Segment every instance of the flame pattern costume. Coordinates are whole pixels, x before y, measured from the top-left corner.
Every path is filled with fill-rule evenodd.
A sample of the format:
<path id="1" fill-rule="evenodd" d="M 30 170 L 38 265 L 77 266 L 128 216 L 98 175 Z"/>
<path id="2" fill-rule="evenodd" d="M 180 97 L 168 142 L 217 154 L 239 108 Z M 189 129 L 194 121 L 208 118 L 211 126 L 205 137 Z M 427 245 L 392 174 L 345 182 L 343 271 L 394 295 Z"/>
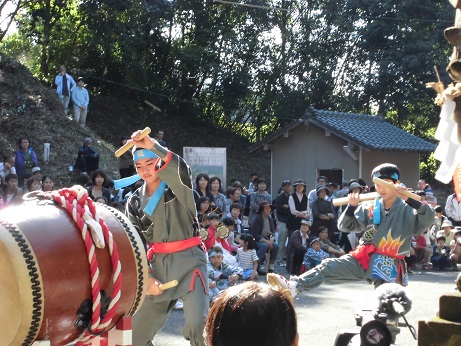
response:
<path id="1" fill-rule="evenodd" d="M 395 282 L 403 285 L 407 285 L 407 273 L 404 258 L 410 250 L 412 236 L 422 233 L 432 225 L 435 215 L 430 206 L 411 199 L 406 202 L 397 197 L 393 204 L 387 213 L 384 209 L 384 205 L 381 200 L 380 206 L 381 222 L 374 226 L 374 230 L 367 243 L 351 253 L 336 259 L 327 259 L 315 268 L 296 278 L 292 278 L 299 283 L 298 288 L 307 290 L 317 287 L 322 283 L 333 284 L 355 281 L 365 279 L 376 286 L 386 282 Z M 338 222 L 339 229 L 344 232 L 360 232 L 373 225 L 373 218 L 372 209 L 369 205 L 362 204 L 357 207 L 352 207 L 348 205 Z"/>

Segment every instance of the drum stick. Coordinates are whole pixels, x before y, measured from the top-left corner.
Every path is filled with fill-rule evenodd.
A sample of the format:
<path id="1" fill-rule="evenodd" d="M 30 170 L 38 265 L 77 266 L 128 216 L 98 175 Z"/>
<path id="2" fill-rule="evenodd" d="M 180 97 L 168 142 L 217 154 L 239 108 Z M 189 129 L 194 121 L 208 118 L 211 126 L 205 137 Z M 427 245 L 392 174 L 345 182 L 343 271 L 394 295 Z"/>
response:
<path id="1" fill-rule="evenodd" d="M 376 184 L 381 185 L 385 187 L 390 189 L 397 190 L 397 187 L 393 184 L 376 177 L 373 177 L 373 182 Z M 399 192 L 406 196 L 415 200 L 420 201 L 421 199 L 421 197 L 407 190 L 404 190 Z"/>
<path id="2" fill-rule="evenodd" d="M 360 194 L 359 197 L 359 202 L 371 200 L 373 200 L 377 197 L 379 197 L 379 194 L 375 192 L 370 192 L 372 193 Z M 342 197 L 340 198 L 334 198 L 333 200 L 333 204 L 336 208 L 336 206 L 341 206 L 349 203 L 349 197 Z"/>
<path id="3" fill-rule="evenodd" d="M 178 281 L 177 280 L 173 280 L 171 281 L 170 281 L 166 283 L 159 285 L 159 289 L 163 291 L 170 288 L 174 287 L 178 285 Z"/>
<path id="4" fill-rule="evenodd" d="M 119 157 L 133 146 L 134 144 L 130 142 L 128 142 L 125 144 L 115 152 L 115 156 L 118 157 Z M 139 135 L 139 139 L 141 139 L 148 135 L 151 131 L 152 130 L 148 127 L 147 126 L 144 130 L 143 129 Z"/>

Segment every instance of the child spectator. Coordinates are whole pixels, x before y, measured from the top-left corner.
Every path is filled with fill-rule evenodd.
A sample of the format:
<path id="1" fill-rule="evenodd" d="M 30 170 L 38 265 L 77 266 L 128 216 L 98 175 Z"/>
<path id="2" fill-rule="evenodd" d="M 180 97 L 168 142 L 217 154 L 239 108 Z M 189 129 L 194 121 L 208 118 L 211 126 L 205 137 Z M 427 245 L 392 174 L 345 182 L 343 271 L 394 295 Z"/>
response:
<path id="1" fill-rule="evenodd" d="M 212 246 L 208 251 L 209 264 L 207 264 L 208 270 L 208 279 L 210 300 L 220 295 L 223 291 L 232 286 L 241 278 L 243 277 L 243 269 L 239 267 L 229 265 L 223 261 L 223 252 L 221 247 L 217 246 Z"/>
<path id="2" fill-rule="evenodd" d="M 258 279 L 258 275 L 257 271 L 258 267 L 258 261 L 259 259 L 256 252 L 254 240 L 252 235 L 248 234 L 241 234 L 240 239 L 240 246 L 237 251 L 236 259 L 239 267 L 243 269 L 243 280 L 252 280 L 254 281 Z"/>
<path id="3" fill-rule="evenodd" d="M 280 346 L 298 346 L 298 339 L 296 313 L 290 297 L 286 294 L 262 284 L 252 283 L 246 283 L 229 288 L 215 302 L 209 312 L 205 328 L 205 339 L 207 345 L 231 346 L 240 345 L 250 345 L 259 346 L 263 345 Z"/>
<path id="4" fill-rule="evenodd" d="M 433 248 L 433 254 L 431 258 L 431 262 L 434 268 L 439 271 L 444 270 L 449 263 L 449 257 L 450 249 L 445 244 L 446 239 L 444 236 L 441 236 L 437 237 L 437 243 Z"/>
<path id="5" fill-rule="evenodd" d="M 309 238 L 311 226 L 311 221 L 302 218 L 301 222 L 300 229 L 295 231 L 290 238 L 287 250 L 287 255 L 286 270 L 292 274 L 296 275 L 300 275 L 300 268 L 302 264 L 304 256 L 308 249 L 309 245 Z"/>
<path id="6" fill-rule="evenodd" d="M 243 223 L 241 219 L 240 218 L 241 213 L 243 209 L 242 205 L 238 203 L 232 203 L 230 206 L 230 210 L 228 214 L 227 213 L 227 218 L 232 218 L 232 219 L 234 223 L 234 231 L 230 234 L 229 238 L 233 238 L 228 242 L 232 245 L 236 244 L 240 244 L 239 239 L 241 234 L 244 233 Z"/>
<path id="7" fill-rule="evenodd" d="M 203 227 L 203 221 L 207 218 L 205 217 L 211 210 L 211 203 L 209 198 L 205 196 L 201 196 L 203 197 L 199 197 L 195 202 L 196 202 L 197 215 L 198 221 Z"/>
<path id="8" fill-rule="evenodd" d="M 223 255 L 224 257 L 224 261 L 229 265 L 235 266 L 237 263 L 234 257 L 231 252 L 231 248 L 227 240 L 229 232 L 229 227 L 233 226 L 232 220 L 230 226 L 218 226 L 220 222 L 218 214 L 212 213 L 207 216 L 208 221 L 210 219 L 210 224 L 207 230 L 207 238 L 204 242 L 205 247 L 207 251 L 214 246 L 218 246 L 222 248 Z"/>
<path id="9" fill-rule="evenodd" d="M 314 268 L 320 264 L 324 259 L 329 258 L 329 254 L 322 250 L 321 251 L 321 246 L 319 238 L 314 238 L 310 243 L 310 247 L 307 251 L 304 257 L 301 269 L 301 273 L 309 270 Z"/>
<path id="10" fill-rule="evenodd" d="M 414 248 L 416 257 L 416 261 L 417 263 L 422 261 L 423 263 L 423 270 L 428 270 L 428 261 L 431 254 L 431 253 L 427 245 L 424 235 L 420 234 L 415 236 L 414 235 L 414 239 L 412 239 L 412 247 Z"/>
<path id="11" fill-rule="evenodd" d="M 39 176 L 32 175 L 29 179 L 28 179 L 26 184 L 27 190 L 28 192 L 39 191 L 40 191 L 41 187 L 41 180 Z"/>
<path id="12" fill-rule="evenodd" d="M 94 202 L 103 204 L 107 205 L 107 201 L 105 197 L 101 196 L 99 196 L 95 198 L 94 201 Z"/>
<path id="13" fill-rule="evenodd" d="M 458 267 L 457 264 L 461 262 L 461 229 L 457 229 L 454 235 L 454 240 L 451 241 L 450 244 L 451 251 L 450 260 L 452 263 L 452 270 L 457 271 L 458 271 Z"/>
<path id="14" fill-rule="evenodd" d="M 15 174 L 8 174 L 5 178 L 5 186 L 3 187 L 2 194 L 0 200 L 0 209 L 4 208 L 11 205 L 17 205 L 22 203 L 22 190 L 18 186 L 18 176 Z"/>

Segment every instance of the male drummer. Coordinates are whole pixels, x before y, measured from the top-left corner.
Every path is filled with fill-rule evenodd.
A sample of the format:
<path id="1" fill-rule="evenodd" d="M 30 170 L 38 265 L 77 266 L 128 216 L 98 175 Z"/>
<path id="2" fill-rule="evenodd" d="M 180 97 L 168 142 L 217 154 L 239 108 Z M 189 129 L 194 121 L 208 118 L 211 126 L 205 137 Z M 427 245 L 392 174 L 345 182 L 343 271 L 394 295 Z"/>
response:
<path id="1" fill-rule="evenodd" d="M 130 220 L 138 231 L 147 240 L 150 247 L 148 253 L 150 265 L 147 296 L 142 306 L 133 319 L 133 346 L 153 345 L 153 338 L 163 326 L 178 299 L 182 299 L 184 304 L 185 324 L 182 335 L 193 345 L 200 346 L 204 345 L 203 333 L 209 301 L 207 290 L 207 275 L 206 256 L 200 245 L 201 239 L 197 231 L 196 211 L 192 189 L 190 168 L 181 157 L 161 146 L 156 140 L 149 137 L 139 138 L 140 130 L 131 135 L 131 141 L 135 146 L 133 153 L 136 170 L 144 184 L 134 192 L 127 203 L 126 212 Z M 159 285 L 173 280 L 178 280 L 179 285 L 164 291 L 159 289 Z"/>
<path id="2" fill-rule="evenodd" d="M 360 245 L 353 251 L 339 258 L 327 259 L 315 268 L 297 277 L 293 277 L 288 281 L 279 275 L 269 274 L 267 278 L 269 284 L 290 290 L 292 295 L 296 295 L 299 291 L 314 289 L 323 283 L 332 284 L 354 281 L 365 279 L 376 286 L 386 282 L 395 282 L 405 286 L 408 280 L 404 258 L 410 251 L 412 236 L 422 233 L 430 227 L 434 219 L 434 212 L 428 205 L 407 197 L 402 193 L 406 188 L 400 184 L 400 173 L 398 167 L 390 163 L 386 163 L 373 168 L 372 175 L 394 185 L 395 189 L 376 184 L 376 191 L 382 196 L 375 201 L 375 206 L 359 205 L 359 193 L 353 192 L 348 195 L 349 203 L 346 209 L 339 219 L 338 224 L 340 230 L 346 232 L 360 232 L 366 229 L 363 238 L 364 244 Z"/>

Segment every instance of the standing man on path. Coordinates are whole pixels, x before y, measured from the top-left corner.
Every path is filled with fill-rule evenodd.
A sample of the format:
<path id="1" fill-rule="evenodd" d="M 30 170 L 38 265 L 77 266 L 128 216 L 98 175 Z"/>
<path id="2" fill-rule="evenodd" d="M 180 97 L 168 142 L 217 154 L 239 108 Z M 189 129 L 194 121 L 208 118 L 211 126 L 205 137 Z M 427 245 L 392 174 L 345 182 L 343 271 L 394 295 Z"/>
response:
<path id="1" fill-rule="evenodd" d="M 59 73 L 55 79 L 55 83 L 57 87 L 57 93 L 64 108 L 64 114 L 66 117 L 70 99 L 71 91 L 76 85 L 76 84 L 72 76 L 66 73 L 66 67 L 62 65 L 59 69 Z"/>
<path id="2" fill-rule="evenodd" d="M 86 124 L 87 111 L 89 102 L 89 95 L 87 89 L 84 88 L 84 80 L 82 76 L 77 79 L 77 87 L 73 88 L 71 93 L 73 105 L 74 120 L 82 126 L 85 126 Z"/>

